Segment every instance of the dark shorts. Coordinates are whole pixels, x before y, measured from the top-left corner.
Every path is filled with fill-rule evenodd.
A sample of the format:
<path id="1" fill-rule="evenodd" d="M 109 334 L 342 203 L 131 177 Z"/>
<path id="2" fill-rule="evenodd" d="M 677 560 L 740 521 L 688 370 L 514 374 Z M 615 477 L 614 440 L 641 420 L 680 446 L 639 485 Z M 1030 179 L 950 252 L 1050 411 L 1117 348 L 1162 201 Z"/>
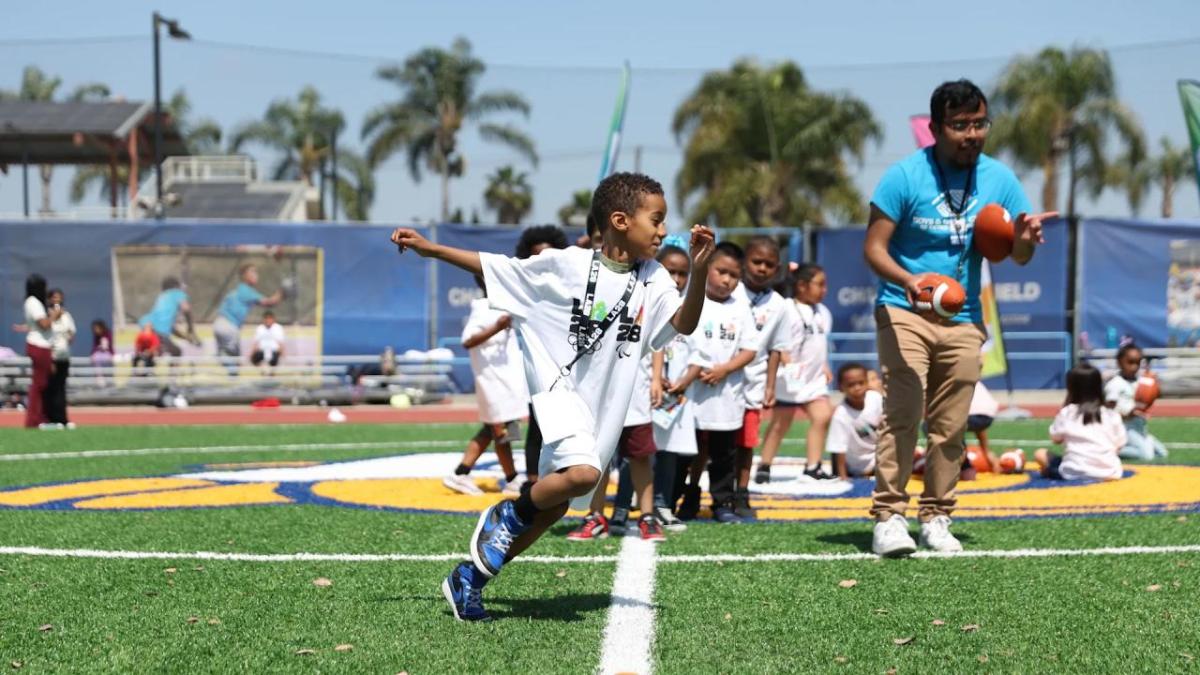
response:
<path id="1" fill-rule="evenodd" d="M 160 340 L 160 348 L 162 353 L 167 354 L 173 357 L 179 357 L 182 353 L 181 349 L 173 340 L 172 335 L 157 334 Z"/>
<path id="2" fill-rule="evenodd" d="M 743 422 L 743 426 L 737 438 L 738 447 L 753 449 L 757 447 L 760 442 L 760 430 L 762 411 L 757 409 L 746 409 L 744 413 Z"/>
<path id="3" fill-rule="evenodd" d="M 992 424 L 995 418 L 985 415 L 968 415 L 967 430 L 972 432 L 976 432 L 987 430 Z"/>
<path id="4" fill-rule="evenodd" d="M 656 449 L 653 432 L 653 426 L 650 422 L 646 424 L 624 427 L 618 442 L 618 450 L 621 457 L 626 458 L 642 458 L 654 456 Z"/>
<path id="5" fill-rule="evenodd" d="M 1051 455 L 1049 461 L 1049 465 L 1043 470 L 1042 475 L 1047 478 L 1055 480 L 1065 480 L 1059 470 L 1063 457 L 1056 455 Z"/>

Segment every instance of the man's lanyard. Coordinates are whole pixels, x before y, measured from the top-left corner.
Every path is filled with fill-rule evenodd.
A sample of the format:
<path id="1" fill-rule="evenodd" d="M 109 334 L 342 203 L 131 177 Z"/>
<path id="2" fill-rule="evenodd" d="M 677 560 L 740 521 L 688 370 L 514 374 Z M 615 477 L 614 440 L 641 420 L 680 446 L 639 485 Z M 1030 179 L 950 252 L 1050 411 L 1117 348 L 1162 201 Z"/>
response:
<path id="1" fill-rule="evenodd" d="M 577 353 L 573 360 L 560 369 L 559 377 L 554 384 L 569 374 L 576 363 L 598 346 L 604 335 L 625 309 L 631 298 L 637 282 L 640 263 L 635 263 L 629 274 L 629 280 L 622 296 L 609 312 L 606 317 L 594 326 L 585 341 L 576 344 Z M 584 298 L 582 311 L 585 318 L 590 316 L 594 306 L 596 289 L 602 264 L 599 251 L 594 251 Z"/>
<path id="2" fill-rule="evenodd" d="M 966 223 L 963 216 L 969 204 L 975 176 L 976 167 L 972 166 L 968 173 L 961 201 L 955 205 L 949 185 L 935 151 L 931 150 L 940 185 L 947 206 L 955 217 L 953 228 L 962 247 L 956 267 L 956 278 L 961 277 L 965 262 L 969 249 L 964 232 Z"/>

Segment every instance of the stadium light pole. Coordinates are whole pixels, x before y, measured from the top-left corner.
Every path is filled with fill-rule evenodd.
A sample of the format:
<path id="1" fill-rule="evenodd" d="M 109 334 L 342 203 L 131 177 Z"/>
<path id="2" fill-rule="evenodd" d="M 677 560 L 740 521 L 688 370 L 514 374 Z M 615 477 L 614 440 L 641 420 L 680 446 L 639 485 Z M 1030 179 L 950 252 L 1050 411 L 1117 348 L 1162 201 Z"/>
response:
<path id="1" fill-rule="evenodd" d="M 154 135 L 154 163 L 156 178 L 156 190 L 155 213 L 156 219 L 164 219 L 165 211 L 163 203 L 163 180 L 161 168 L 162 158 L 162 119 L 161 86 L 160 37 L 159 26 L 165 24 L 169 36 L 175 39 L 187 40 L 191 38 L 190 34 L 181 28 L 178 21 L 165 18 L 155 11 L 152 15 L 154 86 L 155 106 Z"/>

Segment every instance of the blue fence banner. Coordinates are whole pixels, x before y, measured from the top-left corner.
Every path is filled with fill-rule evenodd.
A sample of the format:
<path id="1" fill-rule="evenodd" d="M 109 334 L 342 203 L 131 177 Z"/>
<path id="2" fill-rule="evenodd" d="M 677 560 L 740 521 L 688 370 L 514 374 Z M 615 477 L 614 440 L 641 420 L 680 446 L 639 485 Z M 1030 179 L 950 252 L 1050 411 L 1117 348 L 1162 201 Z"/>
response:
<path id="1" fill-rule="evenodd" d="M 1080 341 L 1093 348 L 1116 348 L 1123 337 L 1131 337 L 1144 347 L 1194 347 L 1200 344 L 1200 220 L 1130 220 L 1086 219 L 1080 225 L 1081 332 Z"/>
<path id="2" fill-rule="evenodd" d="M 227 273 L 220 279 L 205 278 L 202 262 L 238 271 L 240 259 L 262 261 L 262 275 L 278 285 L 278 279 L 294 272 L 274 270 L 284 262 L 285 248 L 301 250 L 291 262 L 301 267 L 302 288 L 317 349 L 324 354 L 374 354 L 391 344 L 399 353 L 409 348 L 426 349 L 428 338 L 428 262 L 412 254 L 400 256 L 388 239 L 393 227 L 284 223 L 201 223 L 171 220 L 118 222 L 0 222 L 0 326 L 24 322 L 22 307 L 25 277 L 36 272 L 46 277 L 51 287 L 62 287 L 80 332 L 71 349 L 78 356 L 90 354 L 89 324 L 96 318 L 112 325 L 128 320 L 134 324 L 167 277 L 182 281 L 196 312 L 214 313 L 222 293 L 238 285 L 237 273 Z M 5 329 L 1 343 L 23 355 L 23 336 Z M 141 256 L 139 264 L 128 266 L 119 285 L 113 277 L 122 274 L 122 256 Z M 141 289 L 129 288 L 135 275 L 145 276 Z"/>

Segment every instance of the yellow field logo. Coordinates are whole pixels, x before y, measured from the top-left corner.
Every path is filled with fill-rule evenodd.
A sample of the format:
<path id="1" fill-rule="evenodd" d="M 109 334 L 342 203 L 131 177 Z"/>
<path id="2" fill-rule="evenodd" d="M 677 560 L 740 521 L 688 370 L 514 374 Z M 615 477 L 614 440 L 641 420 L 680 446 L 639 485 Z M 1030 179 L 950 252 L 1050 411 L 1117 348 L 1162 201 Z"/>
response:
<path id="1" fill-rule="evenodd" d="M 447 453 L 402 455 L 333 463 L 284 462 L 210 465 L 194 472 L 155 477 L 102 479 L 0 490 L 0 508 L 17 509 L 115 510 L 204 508 L 261 505 L 314 504 L 341 507 L 472 514 L 499 500 L 500 475 L 493 455 L 485 455 L 472 475 L 486 494 L 468 497 L 443 487 L 441 478 L 453 472 L 459 456 Z M 1127 468 L 1127 477 L 1119 481 L 1071 483 L 1045 480 L 1033 473 L 1006 475 L 981 474 L 979 480 L 959 483 L 957 518 L 1050 517 L 1200 511 L 1200 467 L 1139 465 Z M 803 477 L 799 463 L 777 462 L 770 484 L 752 486 L 761 519 L 787 521 L 864 519 L 870 502 L 873 480 L 811 482 Z M 909 494 L 920 495 L 922 487 L 918 478 L 909 485 Z"/>

